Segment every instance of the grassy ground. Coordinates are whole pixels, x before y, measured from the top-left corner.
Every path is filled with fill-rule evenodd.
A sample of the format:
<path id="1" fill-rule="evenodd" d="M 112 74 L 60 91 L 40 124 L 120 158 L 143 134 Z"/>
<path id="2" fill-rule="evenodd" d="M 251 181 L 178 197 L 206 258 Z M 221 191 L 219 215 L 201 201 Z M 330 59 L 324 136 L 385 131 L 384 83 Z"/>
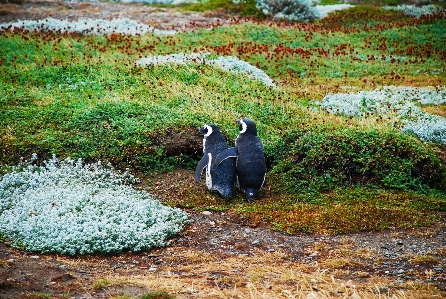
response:
<path id="1" fill-rule="evenodd" d="M 172 36 L 127 36 L 114 34 L 106 37 L 88 36 L 50 32 L 2 31 L 0 37 L 0 136 L 0 158 L 3 164 L 15 164 L 21 156 L 29 157 L 34 151 L 45 159 L 51 154 L 89 160 L 109 160 L 119 168 L 130 168 L 147 176 L 177 168 L 193 169 L 201 155 L 201 138 L 194 129 L 206 123 L 217 123 L 231 143 L 238 133 L 234 120 L 241 117 L 251 118 L 257 122 L 270 170 L 262 199 L 250 206 L 238 195 L 230 202 L 224 202 L 216 197 L 209 203 L 209 197 L 184 188 L 181 198 L 167 199 L 172 205 L 196 209 L 232 210 L 239 214 L 268 224 L 275 229 L 292 233 L 298 231 L 314 232 L 318 231 L 343 232 L 401 227 L 428 226 L 442 219 L 441 212 L 446 210 L 446 182 L 445 145 L 421 143 L 415 136 L 404 134 L 380 118 L 352 118 L 330 115 L 313 109 L 313 102 L 331 92 L 369 90 L 383 85 L 424 86 L 444 85 L 445 76 L 444 15 L 416 19 L 375 7 L 359 6 L 350 10 L 338 12 L 313 24 L 294 24 L 255 20 L 234 25 L 182 33 Z M 198 64 L 139 67 L 134 64 L 141 57 L 183 52 L 188 53 L 208 50 L 214 55 L 233 55 L 260 68 L 276 81 L 279 88 L 270 88 L 245 76 Z M 194 134 L 195 143 L 178 148 L 172 147 L 171 136 L 181 136 Z"/>

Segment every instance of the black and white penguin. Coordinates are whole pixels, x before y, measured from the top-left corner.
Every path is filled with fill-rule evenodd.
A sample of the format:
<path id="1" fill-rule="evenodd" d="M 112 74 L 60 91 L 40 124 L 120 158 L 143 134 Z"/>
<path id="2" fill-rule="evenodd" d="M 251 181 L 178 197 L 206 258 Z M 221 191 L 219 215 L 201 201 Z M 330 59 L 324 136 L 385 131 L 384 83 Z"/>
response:
<path id="1" fill-rule="evenodd" d="M 215 162 L 217 155 L 223 151 L 229 148 L 227 143 L 219 128 L 213 124 L 208 124 L 199 129 L 204 134 L 203 143 L 203 151 L 204 155 L 197 166 L 195 173 L 195 180 L 200 183 L 200 178 L 204 168 L 206 168 L 206 186 L 209 191 L 218 191 L 223 197 L 228 198 L 232 197 L 234 185 L 236 177 L 235 159 L 228 159 L 218 165 Z"/>
<path id="2" fill-rule="evenodd" d="M 258 195 L 265 181 L 267 168 L 266 167 L 262 143 L 257 135 L 257 129 L 255 124 L 253 121 L 246 119 L 237 120 L 240 132 L 235 142 L 235 147 L 225 150 L 218 155 L 216 161 L 218 163 L 222 163 L 229 158 L 236 158 L 236 165 L 237 185 L 241 192 L 245 194 L 248 201 L 253 201 Z"/>

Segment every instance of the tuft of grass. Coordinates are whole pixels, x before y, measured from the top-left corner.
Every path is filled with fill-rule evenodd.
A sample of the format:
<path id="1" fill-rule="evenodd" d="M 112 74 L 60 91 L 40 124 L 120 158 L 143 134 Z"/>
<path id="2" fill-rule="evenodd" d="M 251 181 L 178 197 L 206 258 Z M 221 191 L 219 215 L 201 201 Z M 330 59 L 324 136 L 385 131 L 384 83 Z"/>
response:
<path id="1" fill-rule="evenodd" d="M 337 258 L 339 259 L 334 259 L 326 261 L 323 265 L 324 265 L 324 267 L 331 269 L 342 269 L 353 266 L 354 264 L 355 263 L 351 260 L 347 258 Z"/>
<path id="2" fill-rule="evenodd" d="M 33 292 L 26 295 L 26 298 L 31 299 L 51 299 L 52 297 L 52 295 L 50 294 L 39 292 Z"/>
<path id="3" fill-rule="evenodd" d="M 437 257 L 430 255 L 416 255 L 414 256 L 410 256 L 410 260 L 411 264 L 436 264 L 440 262 L 441 260 Z"/>
<path id="4" fill-rule="evenodd" d="M 256 8 L 256 0 L 246 0 L 237 4 L 233 3 L 231 0 L 210 0 L 206 1 L 200 1 L 197 3 L 184 3 L 179 6 L 181 10 L 188 11 L 206 12 L 211 11 L 223 11 L 228 14 L 246 16 L 254 16 L 260 18 L 264 18 L 264 14 Z"/>
<path id="5" fill-rule="evenodd" d="M 91 288 L 92 290 L 96 290 L 105 289 L 114 284 L 111 280 L 105 279 L 98 279 L 92 284 Z"/>
<path id="6" fill-rule="evenodd" d="M 171 295 L 164 291 L 156 291 L 145 294 L 140 298 L 142 299 L 173 299 L 176 298 L 172 295 Z"/>

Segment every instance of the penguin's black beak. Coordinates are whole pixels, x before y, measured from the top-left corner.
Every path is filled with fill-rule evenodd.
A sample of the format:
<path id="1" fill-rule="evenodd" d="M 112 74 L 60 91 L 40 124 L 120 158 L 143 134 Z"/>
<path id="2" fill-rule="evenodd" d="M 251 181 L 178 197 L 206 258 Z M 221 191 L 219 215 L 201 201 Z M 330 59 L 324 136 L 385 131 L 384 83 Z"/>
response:
<path id="1" fill-rule="evenodd" d="M 239 126 L 240 124 L 240 120 L 237 119 L 236 122 Z"/>
<path id="2" fill-rule="evenodd" d="M 204 127 L 199 127 L 198 129 L 202 134 L 204 130 Z"/>

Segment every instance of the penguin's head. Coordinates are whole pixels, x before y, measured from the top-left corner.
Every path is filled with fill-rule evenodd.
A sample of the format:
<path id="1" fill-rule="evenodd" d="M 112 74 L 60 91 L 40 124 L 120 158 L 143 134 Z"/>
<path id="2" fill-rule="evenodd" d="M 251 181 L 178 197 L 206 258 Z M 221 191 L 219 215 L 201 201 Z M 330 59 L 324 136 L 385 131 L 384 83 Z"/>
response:
<path id="1" fill-rule="evenodd" d="M 219 128 L 219 127 L 213 124 L 207 124 L 200 128 L 199 127 L 199 131 L 204 134 L 203 143 L 203 152 L 206 152 L 208 144 L 209 145 L 213 146 L 211 145 L 218 143 L 222 141 L 226 142 L 223 137 Z"/>
<path id="2" fill-rule="evenodd" d="M 236 120 L 236 121 L 239 126 L 239 130 L 240 130 L 239 134 L 244 134 L 257 136 L 257 130 L 256 126 L 254 122 L 248 119 L 239 119 L 241 120 Z"/>
<path id="3" fill-rule="evenodd" d="M 203 133 L 205 138 L 209 137 L 214 131 L 215 127 L 218 131 L 218 129 L 215 125 L 209 124 L 207 124 L 200 128 L 199 129 L 200 132 Z"/>

